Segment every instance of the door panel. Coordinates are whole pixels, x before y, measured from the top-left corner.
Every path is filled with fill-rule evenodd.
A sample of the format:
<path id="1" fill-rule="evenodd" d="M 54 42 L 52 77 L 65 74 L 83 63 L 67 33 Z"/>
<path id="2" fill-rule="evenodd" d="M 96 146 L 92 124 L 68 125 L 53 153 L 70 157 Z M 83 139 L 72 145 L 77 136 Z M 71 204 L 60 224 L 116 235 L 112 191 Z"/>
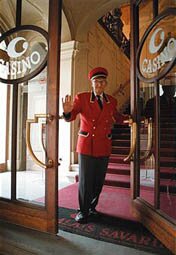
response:
<path id="1" fill-rule="evenodd" d="M 175 130 L 176 110 L 176 75 L 173 75 L 173 68 L 170 73 L 160 82 L 160 123 L 159 127 L 160 135 L 160 191 L 161 189 L 160 196 L 160 210 L 170 217 L 176 221 L 176 138 L 175 134 L 176 134 Z"/>
<path id="2" fill-rule="evenodd" d="M 153 11 L 152 13 L 153 5 L 153 0 L 149 0 L 147 1 L 141 1 L 141 2 L 139 6 L 139 40 L 141 40 L 146 30 L 150 24 L 153 17 Z"/>
<path id="3" fill-rule="evenodd" d="M 4 173 L 0 173 L 0 181 L 3 185 L 0 191 L 0 218 L 16 224 L 22 225 L 39 230 L 47 232 L 56 233 L 58 228 L 57 213 L 58 175 L 58 107 L 59 90 L 60 50 L 61 12 L 61 1 L 55 0 L 38 1 L 35 6 L 28 1 L 17 0 L 13 2 L 11 6 L 6 3 L 2 15 L 2 19 L 11 14 L 16 10 L 16 27 L 11 31 L 4 30 L 0 39 L 0 43 L 7 42 L 7 48 L 6 55 L 0 54 L 0 63 L 4 73 L 0 72 L 0 82 L 5 86 L 9 93 L 6 102 L 2 104 L 6 109 L 8 122 L 5 127 L 1 125 L 1 129 L 3 128 L 6 141 L 5 146 L 7 147 L 6 160 L 8 163 Z M 7 66 L 11 65 L 7 72 L 7 77 L 4 76 Z M 15 61 L 12 66 L 12 61 Z"/>
<path id="4" fill-rule="evenodd" d="M 150 99 L 155 97 L 156 95 L 156 91 L 153 83 L 148 84 L 143 82 L 139 82 L 140 90 L 141 111 L 141 115 L 140 117 L 142 121 L 141 120 L 140 127 L 140 197 L 144 199 L 149 203 L 154 206 L 155 190 L 155 162 L 154 141 L 155 127 L 153 124 L 153 118 L 151 114 L 150 116 L 150 112 L 154 109 L 151 109 L 150 105 L 146 106 L 146 102 L 145 98 Z"/>
<path id="5" fill-rule="evenodd" d="M 175 252 L 175 244 L 176 202 L 175 197 L 176 193 L 175 186 L 175 167 L 176 161 L 175 157 L 176 153 L 175 138 L 175 115 L 176 97 L 175 98 L 176 85 L 176 2 L 163 0 L 159 1 L 151 0 L 153 1 L 131 1 L 132 22 L 131 23 L 131 32 L 133 36 L 131 41 L 132 49 L 131 55 L 132 59 L 131 92 L 132 98 L 131 103 L 132 115 L 137 124 L 136 145 L 132 164 L 133 182 L 133 192 L 134 198 L 133 203 L 136 214 L 141 222 L 169 248 L 173 252 Z"/>
<path id="6" fill-rule="evenodd" d="M 17 199 L 28 202 L 33 203 L 39 203 L 44 205 L 45 202 L 43 198 L 45 197 L 45 168 L 41 167 L 35 162 L 31 156 L 30 151 L 27 145 L 30 143 L 33 152 L 37 159 L 45 164 L 46 160 L 46 154 L 47 150 L 46 143 L 46 118 L 43 116 L 46 115 L 46 108 L 47 74 L 46 69 L 34 78 L 28 81 L 28 84 L 19 86 L 19 102 L 18 109 L 20 109 L 18 115 L 18 122 L 17 157 Z M 36 115 L 39 115 L 42 114 L 42 118 L 37 119 L 37 123 L 31 122 L 29 131 L 27 127 L 27 121 L 34 120 Z M 28 130 L 30 134 L 27 134 Z M 28 136 L 29 138 L 27 142 Z"/>

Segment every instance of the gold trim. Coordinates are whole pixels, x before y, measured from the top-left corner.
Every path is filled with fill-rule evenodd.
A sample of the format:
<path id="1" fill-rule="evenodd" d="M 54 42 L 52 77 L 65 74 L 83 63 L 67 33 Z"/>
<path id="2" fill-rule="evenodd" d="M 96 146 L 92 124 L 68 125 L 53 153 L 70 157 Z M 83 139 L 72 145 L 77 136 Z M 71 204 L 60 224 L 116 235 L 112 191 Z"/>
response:
<path id="1" fill-rule="evenodd" d="M 104 98 L 106 103 L 109 104 L 110 102 L 108 97 L 104 92 L 103 94 L 103 98 Z"/>
<path id="2" fill-rule="evenodd" d="M 147 148 L 143 156 L 139 158 L 141 159 L 139 160 L 145 160 L 151 155 L 152 143 L 152 137 L 153 139 L 152 130 L 153 127 L 152 118 L 150 118 L 145 120 L 144 119 L 144 124 L 147 124 L 148 128 L 147 127 L 148 135 L 147 144 Z"/>
<path id="3" fill-rule="evenodd" d="M 94 103 L 95 101 L 95 95 L 93 91 L 92 91 L 90 95 L 90 103 Z"/>
<path id="4" fill-rule="evenodd" d="M 41 124 L 41 135 L 40 133 L 41 137 L 41 142 L 42 148 L 45 154 L 46 154 L 47 150 L 46 152 L 46 148 L 44 144 L 43 137 L 43 130 L 46 126 L 46 124 L 42 123 Z"/>
<path id="5" fill-rule="evenodd" d="M 132 161 L 133 159 L 134 152 L 136 147 L 136 139 L 137 125 L 135 121 L 134 123 L 131 117 L 129 120 L 125 120 L 124 123 L 129 123 L 129 126 L 131 126 L 131 142 L 130 151 L 127 157 L 124 158 L 125 163 L 127 161 Z"/>
<path id="6" fill-rule="evenodd" d="M 34 123 L 38 123 L 38 119 L 41 118 L 45 118 L 50 122 L 55 118 L 52 115 L 48 114 L 35 114 L 34 117 L 34 119 L 27 119 L 26 122 L 26 144 L 30 155 L 34 162 L 40 166 L 41 167 L 45 168 L 49 168 L 53 167 L 53 160 L 49 159 L 48 158 L 48 162 L 45 164 L 38 159 L 34 153 L 32 149 L 32 147 L 30 141 L 30 136 L 31 124 Z M 45 148 L 44 149 L 45 151 Z"/>

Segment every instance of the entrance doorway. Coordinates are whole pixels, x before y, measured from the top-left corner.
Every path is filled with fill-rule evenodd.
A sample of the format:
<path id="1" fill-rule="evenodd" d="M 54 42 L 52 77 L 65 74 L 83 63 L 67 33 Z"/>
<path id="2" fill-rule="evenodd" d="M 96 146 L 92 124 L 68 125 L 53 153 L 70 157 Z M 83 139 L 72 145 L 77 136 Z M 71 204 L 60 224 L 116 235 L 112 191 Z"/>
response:
<path id="1" fill-rule="evenodd" d="M 45 5 L 43 9 L 44 16 L 38 13 L 36 6 L 30 6 L 28 1 L 15 0 L 10 7 L 5 0 L 1 2 L 3 13 L 1 13 L 1 17 L 10 16 L 16 11 L 15 20 L 11 19 L 9 24 L 0 24 L 2 33 L 0 40 L 1 49 L 0 54 L 0 74 L 2 105 L 1 109 L 3 117 L 3 123 L 1 122 L 0 126 L 3 136 L 1 139 L 1 169 L 0 178 L 1 182 L 0 199 L 0 215 L 1 219 L 24 226 L 51 233 L 57 233 L 57 207 L 55 201 L 57 200 L 58 174 L 58 111 L 58 107 L 59 69 L 59 53 L 55 44 L 59 42 L 61 19 L 61 10 L 60 1 L 45 1 Z M 32 20 L 29 14 L 33 13 Z"/>

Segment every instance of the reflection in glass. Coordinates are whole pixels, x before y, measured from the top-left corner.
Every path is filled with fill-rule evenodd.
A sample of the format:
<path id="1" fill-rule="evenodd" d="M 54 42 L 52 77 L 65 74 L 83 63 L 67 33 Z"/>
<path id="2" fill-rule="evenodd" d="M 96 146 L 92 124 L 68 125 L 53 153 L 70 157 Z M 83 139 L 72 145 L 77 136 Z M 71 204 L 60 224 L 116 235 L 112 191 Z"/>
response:
<path id="1" fill-rule="evenodd" d="M 15 20 L 14 15 L 16 12 L 16 0 L 6 1 L 8 0 L 1 0 L 0 3 L 0 18 L 1 16 L 0 23 L 0 27 L 4 29 L 5 27 L 8 30 L 14 27 L 15 27 Z M 7 32 L 5 31 L 3 31 L 3 32 Z M 2 33 L 2 29 L 1 31 Z"/>
<path id="2" fill-rule="evenodd" d="M 153 205 L 154 205 L 154 197 L 155 175 L 155 165 L 154 144 L 154 136 L 153 138 L 154 131 L 153 118 L 152 114 L 147 114 L 147 112 L 153 112 L 153 106 L 152 108 L 148 107 L 148 102 L 153 99 L 156 92 L 155 93 L 155 88 L 153 84 L 149 84 L 140 82 L 140 99 L 142 103 L 141 115 L 140 136 L 140 197 L 144 199 L 149 203 Z"/>
<path id="3" fill-rule="evenodd" d="M 176 124 L 175 119 L 176 121 L 176 73 L 172 71 L 172 72 L 167 75 L 161 82 L 160 89 L 161 93 L 160 98 L 160 138 L 161 136 L 160 143 L 160 209 L 168 215 L 174 219 L 176 219 L 176 129 L 175 131 Z"/>
<path id="4" fill-rule="evenodd" d="M 47 44 L 47 40 L 41 32 L 28 29 L 29 30 L 23 30 L 13 33 L 6 37 L 8 43 L 6 51 L 1 56 L 0 61 L 0 65 L 1 69 L 0 78 L 7 79 L 11 81 L 16 80 L 26 77 L 28 75 L 33 75 L 36 71 L 38 69 L 45 64 L 46 60 L 47 52 L 48 48 Z"/>
<path id="5" fill-rule="evenodd" d="M 146 1 L 141 1 L 140 5 L 139 6 L 139 39 L 140 41 L 144 34 L 144 33 L 152 21 L 153 19 L 153 0 L 150 0 Z"/>
<path id="6" fill-rule="evenodd" d="M 18 148 L 17 163 L 18 161 L 17 182 L 17 198 L 23 201 L 35 203 L 44 203 L 45 191 L 45 169 L 37 165 L 32 158 L 26 145 L 26 120 L 30 119 L 34 120 L 36 114 L 46 114 L 46 69 L 41 74 L 37 76 L 26 84 L 20 84 L 19 88 L 20 90 L 20 97 L 18 101 L 20 111 L 18 115 L 18 139 L 17 144 Z M 37 123 L 31 123 L 30 134 L 30 143 L 34 154 L 41 162 L 45 163 L 45 156 L 46 145 L 45 141 L 46 135 L 46 118 L 40 118 Z"/>
<path id="7" fill-rule="evenodd" d="M 142 76 L 148 79 L 150 78 L 157 77 L 161 72 L 165 70 L 168 64 L 175 58 L 176 50 L 176 40 L 175 42 L 176 34 L 175 26 L 176 22 L 176 17 L 172 15 L 170 15 L 165 17 L 156 24 L 152 30 L 151 30 L 146 38 L 141 50 L 139 61 L 139 69 Z"/>
<path id="8" fill-rule="evenodd" d="M 156 131 L 160 136 L 160 159 L 159 170 L 160 174 L 159 185 L 159 192 L 160 196 L 159 209 L 165 213 L 172 218 L 176 220 L 176 134 L 175 130 L 176 122 L 176 73 L 172 70 L 164 79 L 160 81 L 160 93 L 159 104 L 160 108 L 159 113 L 159 130 Z M 140 196 L 149 202 L 153 204 L 153 200 L 154 190 L 149 192 L 144 192 L 143 187 L 150 186 L 146 183 L 153 183 L 153 189 L 154 187 L 155 164 L 154 166 L 155 158 L 155 139 L 154 135 L 156 114 L 155 108 L 156 98 L 154 95 L 156 93 L 148 93 L 148 95 L 145 99 L 145 105 L 143 113 L 143 116 L 148 119 L 149 118 L 153 118 L 153 144 L 150 157 L 145 160 L 144 164 L 146 172 L 143 170 L 140 177 Z M 145 143 L 146 131 L 143 130 L 143 134 L 141 129 L 141 151 L 145 149 L 146 144 Z M 156 91 L 153 89 L 145 89 L 147 95 L 147 90 L 152 92 Z M 143 169 L 143 163 L 141 163 L 141 169 Z"/>
<path id="9" fill-rule="evenodd" d="M 169 8 L 172 7 L 170 8 L 176 7 L 176 1 L 174 0 L 161 0 L 158 2 L 159 6 L 159 13 L 160 13 L 168 8 Z"/>
<path id="10" fill-rule="evenodd" d="M 9 109 L 10 99 L 8 98 L 9 90 L 10 92 L 10 87 L 5 84 L 0 83 L 0 96 L 1 100 L 0 107 L 0 114 L 1 118 L 0 125 L 0 197 L 9 198 L 11 197 L 11 179 L 10 158 L 10 147 L 9 142 L 8 142 L 10 138 L 9 125 L 10 125 L 9 120 L 10 122 L 9 115 Z M 1 68 L 0 71 L 1 73 Z"/>
<path id="11" fill-rule="evenodd" d="M 22 11 L 21 24 L 24 25 L 35 25 L 42 28 L 46 31 L 48 30 L 48 22 L 49 4 L 49 0 L 36 1 L 22 0 Z"/>

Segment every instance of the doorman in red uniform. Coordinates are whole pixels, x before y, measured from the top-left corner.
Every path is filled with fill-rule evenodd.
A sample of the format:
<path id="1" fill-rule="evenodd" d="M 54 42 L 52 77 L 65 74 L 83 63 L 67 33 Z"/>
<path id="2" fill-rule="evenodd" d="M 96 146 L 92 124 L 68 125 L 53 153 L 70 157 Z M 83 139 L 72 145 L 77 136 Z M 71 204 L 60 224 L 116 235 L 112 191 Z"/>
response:
<path id="1" fill-rule="evenodd" d="M 95 209 L 103 186 L 107 169 L 109 157 L 111 153 L 111 140 L 112 136 L 111 131 L 113 123 L 117 122 L 121 125 L 126 118 L 127 117 L 120 114 L 116 109 L 117 103 L 116 99 L 104 92 L 107 85 L 107 80 L 108 72 L 105 68 L 97 67 L 89 72 L 89 78 L 92 84 L 92 92 L 84 92 L 76 95 L 73 104 L 71 101 L 71 97 L 67 95 L 63 101 L 63 114 L 66 121 L 73 121 L 79 113 L 80 117 L 80 129 L 78 135 L 77 149 L 79 162 L 79 202 L 80 208 L 78 213 L 75 218 L 76 221 L 82 223 L 86 223 L 89 216 L 97 216 L 98 212 Z"/>

